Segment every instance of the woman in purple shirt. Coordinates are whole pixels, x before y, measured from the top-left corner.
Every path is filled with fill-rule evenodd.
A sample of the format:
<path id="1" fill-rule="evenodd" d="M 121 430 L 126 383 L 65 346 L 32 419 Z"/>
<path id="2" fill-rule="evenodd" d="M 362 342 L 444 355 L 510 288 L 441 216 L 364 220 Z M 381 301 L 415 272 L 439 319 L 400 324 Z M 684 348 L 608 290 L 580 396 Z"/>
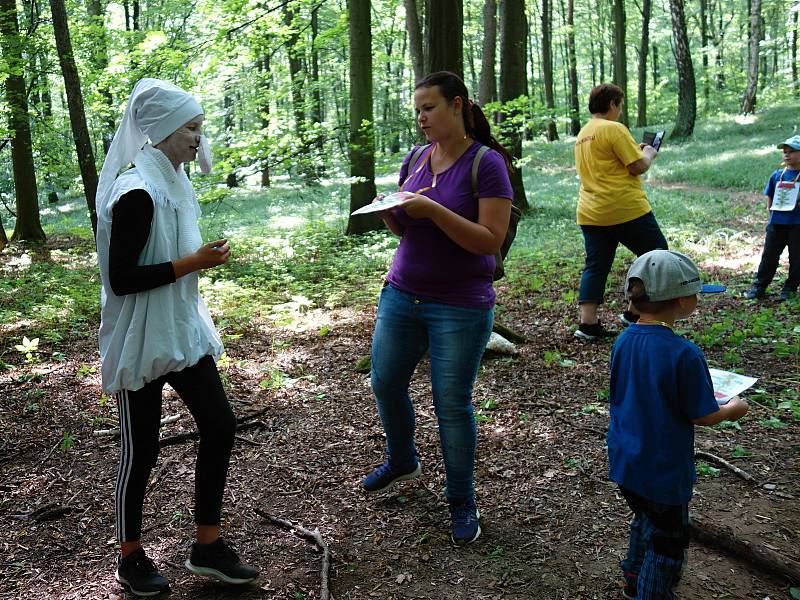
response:
<path id="1" fill-rule="evenodd" d="M 496 254 L 505 237 L 511 212 L 512 189 L 508 174 L 510 156 L 491 134 L 489 124 L 479 106 L 470 101 L 463 81 L 451 72 L 436 72 L 417 83 L 414 95 L 418 124 L 431 143 L 411 165 L 413 151 L 405 158 L 400 171 L 400 188 L 413 194 L 398 208 L 378 213 L 390 230 L 402 238 L 380 298 L 372 348 L 371 384 L 387 441 L 387 459 L 361 482 L 367 493 L 389 490 L 396 482 L 416 478 L 421 471 L 414 440 L 415 415 L 408 391 L 411 376 L 427 349 L 430 358 L 432 390 L 447 480 L 446 495 L 450 507 L 452 540 L 459 545 L 474 541 L 480 534 L 473 480 L 476 434 L 472 403 L 472 392 L 481 357 L 492 328 L 495 294 L 492 285 Z M 476 191 L 472 189 L 472 167 L 479 149 L 485 145 L 491 149 L 479 160 Z"/>

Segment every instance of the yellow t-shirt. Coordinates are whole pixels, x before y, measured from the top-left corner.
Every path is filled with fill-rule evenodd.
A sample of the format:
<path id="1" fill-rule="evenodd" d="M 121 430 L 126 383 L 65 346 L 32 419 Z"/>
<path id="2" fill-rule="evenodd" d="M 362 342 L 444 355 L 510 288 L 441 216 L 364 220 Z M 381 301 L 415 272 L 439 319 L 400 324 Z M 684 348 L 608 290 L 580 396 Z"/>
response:
<path id="1" fill-rule="evenodd" d="M 593 117 L 579 132 L 574 150 L 577 172 L 580 179 L 579 201 L 577 208 L 577 224 L 582 225 L 592 225 L 609 226 L 630 221 L 652 211 L 639 177 L 628 173 L 627 166 L 645 156 L 626 127 L 618 122 Z"/>

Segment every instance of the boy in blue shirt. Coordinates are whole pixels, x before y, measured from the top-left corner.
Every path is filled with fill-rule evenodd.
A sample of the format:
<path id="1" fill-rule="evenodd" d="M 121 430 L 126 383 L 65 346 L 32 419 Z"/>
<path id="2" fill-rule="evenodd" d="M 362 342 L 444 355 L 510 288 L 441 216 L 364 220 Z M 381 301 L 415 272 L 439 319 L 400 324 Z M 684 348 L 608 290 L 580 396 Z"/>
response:
<path id="1" fill-rule="evenodd" d="M 696 477 L 694 459 L 694 425 L 712 425 L 724 420 L 737 420 L 747 412 L 748 404 L 736 397 L 720 407 L 716 402 L 710 374 L 702 351 L 695 345 L 671 331 L 675 320 L 689 317 L 697 308 L 697 292 L 723 292 L 725 287 L 702 285 L 697 266 L 685 255 L 667 250 L 653 250 L 636 259 L 627 274 L 626 296 L 641 315 L 638 322 L 630 326 L 619 336 L 611 351 L 610 422 L 607 440 L 609 459 L 609 478 L 616 483 L 634 514 L 630 527 L 630 541 L 626 557 L 620 563 L 625 579 L 624 597 L 641 600 L 674 599 L 672 589 L 679 580 L 688 546 L 688 505 Z"/>
<path id="2" fill-rule="evenodd" d="M 784 167 L 780 168 L 773 172 L 764 190 L 770 215 L 766 231 L 765 243 L 757 273 L 751 287 L 744 295 L 747 299 L 760 299 L 765 297 L 767 288 L 775 275 L 783 249 L 788 245 L 789 251 L 789 273 L 777 300 L 785 301 L 795 297 L 800 280 L 800 202 L 798 202 L 798 190 L 800 190 L 800 135 L 795 135 L 777 146 L 782 151 Z"/>

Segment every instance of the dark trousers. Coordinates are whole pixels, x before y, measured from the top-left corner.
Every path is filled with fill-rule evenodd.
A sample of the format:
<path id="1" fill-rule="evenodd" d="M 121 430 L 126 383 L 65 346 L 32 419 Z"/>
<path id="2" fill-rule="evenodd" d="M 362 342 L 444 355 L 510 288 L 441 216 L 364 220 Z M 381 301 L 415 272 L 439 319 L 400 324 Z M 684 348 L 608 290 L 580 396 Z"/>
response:
<path id="1" fill-rule="evenodd" d="M 606 281 L 614 260 L 617 247 L 620 243 L 638 256 L 655 249 L 668 249 L 668 244 L 652 212 L 635 219 L 618 225 L 606 226 L 581 225 L 586 251 L 585 267 L 581 279 L 578 298 L 579 303 L 587 302 L 601 305 L 604 296 Z"/>
<path id="2" fill-rule="evenodd" d="M 213 358 L 207 355 L 196 364 L 181 371 L 167 374 L 135 391 L 123 390 L 115 394 L 118 406 L 121 434 L 120 458 L 116 486 L 116 509 L 117 537 L 120 542 L 140 540 L 142 525 L 142 509 L 147 482 L 159 454 L 159 435 L 163 387 L 166 382 L 175 390 L 184 402 L 195 420 L 200 436 L 195 472 L 195 523 L 202 525 L 216 525 L 220 523 L 222 500 L 235 433 L 236 421 L 226 396 Z"/>
<path id="3" fill-rule="evenodd" d="M 800 224 L 767 224 L 766 229 L 766 234 L 763 252 L 753 286 L 763 291 L 769 286 L 773 279 L 779 264 L 780 257 L 784 249 L 788 246 L 789 250 L 789 272 L 782 290 L 796 291 L 800 283 Z"/>
<path id="4" fill-rule="evenodd" d="M 672 600 L 674 596 L 672 590 L 680 578 L 689 544 L 688 505 L 666 505 L 657 503 L 642 497 L 620 485 L 620 490 L 634 515 L 630 525 L 629 547 L 625 558 L 619 564 L 623 571 L 627 587 L 636 587 L 638 600 Z"/>

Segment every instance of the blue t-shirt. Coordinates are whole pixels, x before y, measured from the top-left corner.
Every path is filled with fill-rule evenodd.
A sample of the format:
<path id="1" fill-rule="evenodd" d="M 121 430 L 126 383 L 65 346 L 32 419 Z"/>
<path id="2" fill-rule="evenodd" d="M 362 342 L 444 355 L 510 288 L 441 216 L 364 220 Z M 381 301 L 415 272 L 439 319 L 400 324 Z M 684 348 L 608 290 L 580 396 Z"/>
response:
<path id="1" fill-rule="evenodd" d="M 696 478 L 694 458 L 694 424 L 690 422 L 719 410 L 713 391 L 711 378 L 702 350 L 664 326 L 635 324 L 628 327 L 617 339 L 612 349 L 610 371 L 610 422 L 607 440 L 609 459 L 609 479 L 643 497 L 662 504 L 683 505 L 691 499 L 693 482 Z"/>
<path id="2" fill-rule="evenodd" d="M 773 199 L 777 183 L 780 181 L 793 181 L 798 177 L 799 171 L 787 168 L 778 168 L 771 176 L 765 188 L 763 193 L 771 199 Z M 800 224 L 800 198 L 795 207 L 792 211 L 776 211 L 770 210 L 770 224 L 790 224 L 795 225 Z"/>

